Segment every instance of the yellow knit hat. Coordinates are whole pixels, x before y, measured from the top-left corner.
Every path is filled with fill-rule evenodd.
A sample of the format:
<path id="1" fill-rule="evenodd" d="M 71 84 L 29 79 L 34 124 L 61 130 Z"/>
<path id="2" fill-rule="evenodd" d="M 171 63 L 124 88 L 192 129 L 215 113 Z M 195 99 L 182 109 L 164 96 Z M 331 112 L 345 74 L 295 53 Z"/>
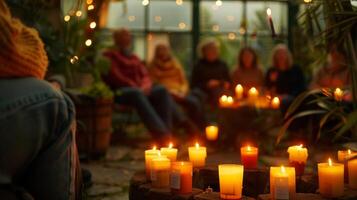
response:
<path id="1" fill-rule="evenodd" d="M 44 79 L 48 64 L 48 58 L 42 41 L 39 37 L 38 33 L 35 29 L 27 27 L 24 25 L 17 19 L 12 18 L 10 11 L 3 0 L 0 0 L 0 78 L 35 77 L 40 79 Z"/>

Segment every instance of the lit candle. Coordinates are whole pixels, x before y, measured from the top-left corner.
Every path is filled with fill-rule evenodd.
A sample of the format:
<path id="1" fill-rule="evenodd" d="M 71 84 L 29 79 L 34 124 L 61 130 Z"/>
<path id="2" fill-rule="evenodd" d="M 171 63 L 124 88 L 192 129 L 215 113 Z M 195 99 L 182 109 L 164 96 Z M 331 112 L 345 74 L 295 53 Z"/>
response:
<path id="1" fill-rule="evenodd" d="M 242 85 L 240 84 L 238 84 L 235 88 L 235 92 L 237 100 L 238 99 L 242 99 L 243 98 L 243 94 L 244 90 Z"/>
<path id="2" fill-rule="evenodd" d="M 286 188 L 281 188 L 284 182 L 286 183 L 286 180 L 283 180 L 286 175 L 288 178 L 288 182 L 287 186 L 285 185 L 284 187 L 288 187 L 288 192 L 289 198 L 287 199 L 295 199 L 296 189 L 296 183 L 295 168 L 291 167 L 286 167 L 283 166 L 279 167 L 270 167 L 270 192 L 272 197 L 285 194 L 286 196 Z"/>
<path id="3" fill-rule="evenodd" d="M 349 187 L 353 189 L 357 189 L 357 159 L 352 160 L 348 161 L 348 173 L 349 179 L 348 184 L 349 182 Z"/>
<path id="4" fill-rule="evenodd" d="M 234 101 L 233 97 L 225 95 L 224 95 L 220 97 L 219 101 L 220 105 L 225 107 L 233 105 Z"/>
<path id="5" fill-rule="evenodd" d="M 344 190 L 344 165 L 342 164 L 336 163 L 332 163 L 332 161 L 329 157 L 328 163 L 319 163 L 318 166 L 319 189 L 320 194 L 325 197 L 331 198 L 335 198 L 343 196 Z"/>
<path id="6" fill-rule="evenodd" d="M 280 171 L 276 171 L 270 178 L 271 189 L 270 191 L 271 195 L 271 199 L 275 200 L 278 199 L 289 199 L 289 177 L 284 166 L 280 166 Z"/>
<path id="7" fill-rule="evenodd" d="M 269 8 L 268 7 L 266 12 L 267 12 L 268 19 L 272 34 L 272 37 L 275 37 L 276 35 L 274 26 L 272 18 L 272 10 Z"/>
<path id="8" fill-rule="evenodd" d="M 259 95 L 259 94 L 258 90 L 254 87 L 253 86 L 250 90 L 249 88 L 248 95 L 248 99 L 253 102 L 254 102 L 258 99 Z"/>
<path id="9" fill-rule="evenodd" d="M 189 147 L 189 159 L 192 163 L 194 168 L 200 168 L 205 166 L 205 160 L 207 156 L 206 149 L 206 147 L 200 147 L 200 146 L 197 142 L 194 147 Z"/>
<path id="10" fill-rule="evenodd" d="M 274 109 L 279 109 L 280 105 L 280 99 L 278 97 L 274 97 L 271 102 L 271 107 Z"/>
<path id="11" fill-rule="evenodd" d="M 241 199 L 242 197 L 242 190 L 243 176 L 244 168 L 242 165 L 228 164 L 223 164 L 218 166 L 219 170 L 219 175 L 220 195 L 221 199 Z"/>
<path id="12" fill-rule="evenodd" d="M 218 131 L 219 131 L 218 127 L 214 125 L 209 125 L 211 126 L 207 126 L 205 130 L 207 140 L 213 141 L 217 140 L 218 136 Z"/>
<path id="13" fill-rule="evenodd" d="M 339 89 L 341 88 L 336 88 L 334 92 L 334 97 L 336 101 L 342 101 L 344 93 L 343 90 Z"/>
<path id="14" fill-rule="evenodd" d="M 159 153 L 158 156 L 152 159 L 151 164 L 151 176 L 152 186 L 156 188 L 160 188 L 169 187 L 170 183 L 170 161 L 166 156 L 162 156 L 159 151 Z"/>
<path id="15" fill-rule="evenodd" d="M 241 161 L 245 169 L 255 169 L 257 168 L 258 152 L 258 148 L 254 147 L 252 147 L 248 145 L 249 146 L 241 147 Z"/>
<path id="16" fill-rule="evenodd" d="M 147 179 L 150 180 L 151 166 L 151 162 L 153 158 L 157 157 L 160 151 L 156 149 L 156 146 L 154 146 L 153 149 L 147 150 L 145 152 L 145 159 L 146 173 Z"/>
<path id="17" fill-rule="evenodd" d="M 304 173 L 304 171 L 308 156 L 308 152 L 307 148 L 304 148 L 302 144 L 301 145 L 291 146 L 289 147 L 287 151 L 289 154 L 289 160 L 290 166 L 295 167 L 296 173 L 298 176 L 302 176 Z"/>
<path id="18" fill-rule="evenodd" d="M 339 162 L 344 164 L 344 178 L 345 182 L 348 182 L 349 177 L 348 172 L 349 174 L 348 165 L 348 160 L 356 156 L 357 156 L 357 152 L 353 152 L 349 149 L 347 150 L 342 150 L 338 151 L 338 160 Z"/>
<path id="19" fill-rule="evenodd" d="M 193 167 L 191 162 L 173 162 L 171 166 L 170 182 L 170 186 L 173 193 L 185 194 L 193 192 L 192 191 L 192 173 Z"/>
<path id="20" fill-rule="evenodd" d="M 178 149 L 174 148 L 173 149 L 173 145 L 171 142 L 168 147 L 164 148 L 161 148 L 160 150 L 162 155 L 166 156 L 169 160 L 170 158 L 171 163 L 172 162 L 176 161 Z"/>

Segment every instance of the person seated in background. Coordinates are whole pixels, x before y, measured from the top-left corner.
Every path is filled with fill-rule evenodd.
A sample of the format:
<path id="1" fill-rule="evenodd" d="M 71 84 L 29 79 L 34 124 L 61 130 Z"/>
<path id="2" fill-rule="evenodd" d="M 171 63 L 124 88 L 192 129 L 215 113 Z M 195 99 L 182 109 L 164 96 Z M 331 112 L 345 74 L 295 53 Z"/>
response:
<path id="1" fill-rule="evenodd" d="M 188 112 L 188 116 L 202 129 L 205 125 L 205 123 L 203 111 L 203 107 L 201 102 L 199 96 L 189 91 L 189 84 L 182 66 L 176 58 L 172 54 L 168 46 L 164 44 L 160 44 L 156 46 L 154 56 L 149 66 L 149 72 L 153 81 L 164 86 L 174 98 L 177 102 L 181 104 L 186 108 Z"/>
<path id="2" fill-rule="evenodd" d="M 310 86 L 311 89 L 320 88 L 344 88 L 351 84 L 351 78 L 350 71 L 347 64 L 346 59 L 346 53 L 344 49 L 341 45 L 334 44 L 330 44 L 329 49 L 328 60 L 326 64 L 320 68 L 314 76 L 313 80 Z"/>
<path id="3" fill-rule="evenodd" d="M 232 75 L 233 86 L 240 84 L 244 87 L 248 89 L 252 87 L 261 88 L 264 84 L 264 76 L 262 71 L 259 65 L 258 58 L 257 54 L 253 48 L 249 47 L 245 47 L 240 50 L 239 56 L 238 54 L 238 64 L 234 71 Z"/>
<path id="4" fill-rule="evenodd" d="M 171 136 L 174 120 L 191 134 L 197 130 L 191 122 L 177 110 L 177 107 L 174 101 L 166 89 L 161 86 L 153 84 L 146 67 L 135 54 L 131 52 L 132 38 L 131 33 L 126 29 L 120 29 L 113 32 L 113 37 L 116 48 L 105 52 L 104 55 L 111 60 L 111 66 L 108 74 L 102 76 L 104 80 L 113 90 L 118 90 L 117 94 L 114 101 L 119 104 L 131 106 L 136 109 L 141 119 L 150 132 L 159 143 L 167 143 Z"/>
<path id="5" fill-rule="evenodd" d="M 273 95 L 278 95 L 282 102 L 282 109 L 287 108 L 296 96 L 303 92 L 306 88 L 304 75 L 300 67 L 294 64 L 291 53 L 286 45 L 282 44 L 278 44 L 273 50 L 272 57 L 272 66 L 268 70 L 266 74 L 265 81 L 265 86 L 268 91 Z"/>
<path id="6" fill-rule="evenodd" d="M 0 44 L 1 48 L 0 55 L 0 134 L 0 199 L 15 199 L 26 196 L 30 199 L 42 200 L 55 199 L 65 200 L 80 199 L 81 193 L 79 163 L 75 140 L 75 113 L 74 106 L 70 99 L 49 83 L 43 80 L 47 69 L 48 63 L 47 55 L 44 46 L 36 30 L 25 26 L 18 20 L 13 18 L 4 1 L 0 0 Z"/>
<path id="7" fill-rule="evenodd" d="M 231 82 L 229 70 L 226 63 L 219 58 L 219 49 L 217 42 L 214 40 L 206 40 L 201 43 L 200 48 L 201 57 L 195 65 L 192 72 L 191 83 L 191 87 L 194 89 L 198 89 L 204 93 L 211 104 L 215 106 L 217 105 L 219 97 L 223 94 L 225 90 L 229 88 Z"/>

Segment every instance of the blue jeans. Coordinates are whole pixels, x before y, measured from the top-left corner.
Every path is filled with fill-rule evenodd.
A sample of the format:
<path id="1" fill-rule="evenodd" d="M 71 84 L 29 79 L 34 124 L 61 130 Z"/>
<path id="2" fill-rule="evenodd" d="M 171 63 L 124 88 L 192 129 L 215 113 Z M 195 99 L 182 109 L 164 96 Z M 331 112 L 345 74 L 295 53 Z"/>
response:
<path id="1" fill-rule="evenodd" d="M 131 87 L 125 87 L 120 89 L 120 95 L 116 96 L 115 101 L 117 103 L 134 107 L 137 111 L 141 119 L 150 132 L 152 133 L 154 137 L 158 139 L 168 137 L 172 134 L 170 130 L 173 128 L 173 123 L 176 122 L 184 121 L 185 118 L 178 109 L 174 101 L 170 95 L 164 87 L 157 85 L 152 88 L 150 93 L 146 95 L 140 89 Z"/>
<path id="2" fill-rule="evenodd" d="M 80 193 L 77 189 L 76 180 L 78 181 L 79 163 L 75 143 L 74 130 L 75 132 L 75 114 L 74 107 L 71 101 L 59 91 L 54 90 L 51 85 L 44 81 L 38 80 L 34 78 L 22 78 L 20 79 L 0 79 L 0 185 L 14 185 L 22 187 L 28 192 L 37 200 L 46 200 L 50 199 L 59 200 L 63 200 L 76 199 Z"/>

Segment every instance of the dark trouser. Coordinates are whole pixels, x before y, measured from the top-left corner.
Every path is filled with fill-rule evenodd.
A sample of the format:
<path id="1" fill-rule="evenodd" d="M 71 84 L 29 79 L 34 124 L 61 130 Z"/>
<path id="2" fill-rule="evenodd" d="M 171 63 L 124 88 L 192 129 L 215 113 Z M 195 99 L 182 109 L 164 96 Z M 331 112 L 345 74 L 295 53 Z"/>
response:
<path id="1" fill-rule="evenodd" d="M 173 126 L 173 121 L 181 121 L 185 119 L 178 110 L 172 98 L 164 87 L 160 86 L 154 86 L 149 94 L 145 95 L 140 89 L 131 87 L 125 87 L 120 89 L 121 94 L 115 97 L 116 104 L 117 103 L 125 105 L 132 106 L 136 109 L 141 119 L 150 132 L 154 135 L 153 136 L 158 138 L 170 136 L 171 132 L 170 130 Z"/>
<path id="2" fill-rule="evenodd" d="M 201 129 L 202 129 L 205 127 L 206 123 L 204 112 L 204 101 L 201 97 L 201 94 L 198 94 L 194 91 L 190 93 L 183 99 L 181 104 L 185 107 L 186 110 L 188 115 L 193 122 Z"/>

